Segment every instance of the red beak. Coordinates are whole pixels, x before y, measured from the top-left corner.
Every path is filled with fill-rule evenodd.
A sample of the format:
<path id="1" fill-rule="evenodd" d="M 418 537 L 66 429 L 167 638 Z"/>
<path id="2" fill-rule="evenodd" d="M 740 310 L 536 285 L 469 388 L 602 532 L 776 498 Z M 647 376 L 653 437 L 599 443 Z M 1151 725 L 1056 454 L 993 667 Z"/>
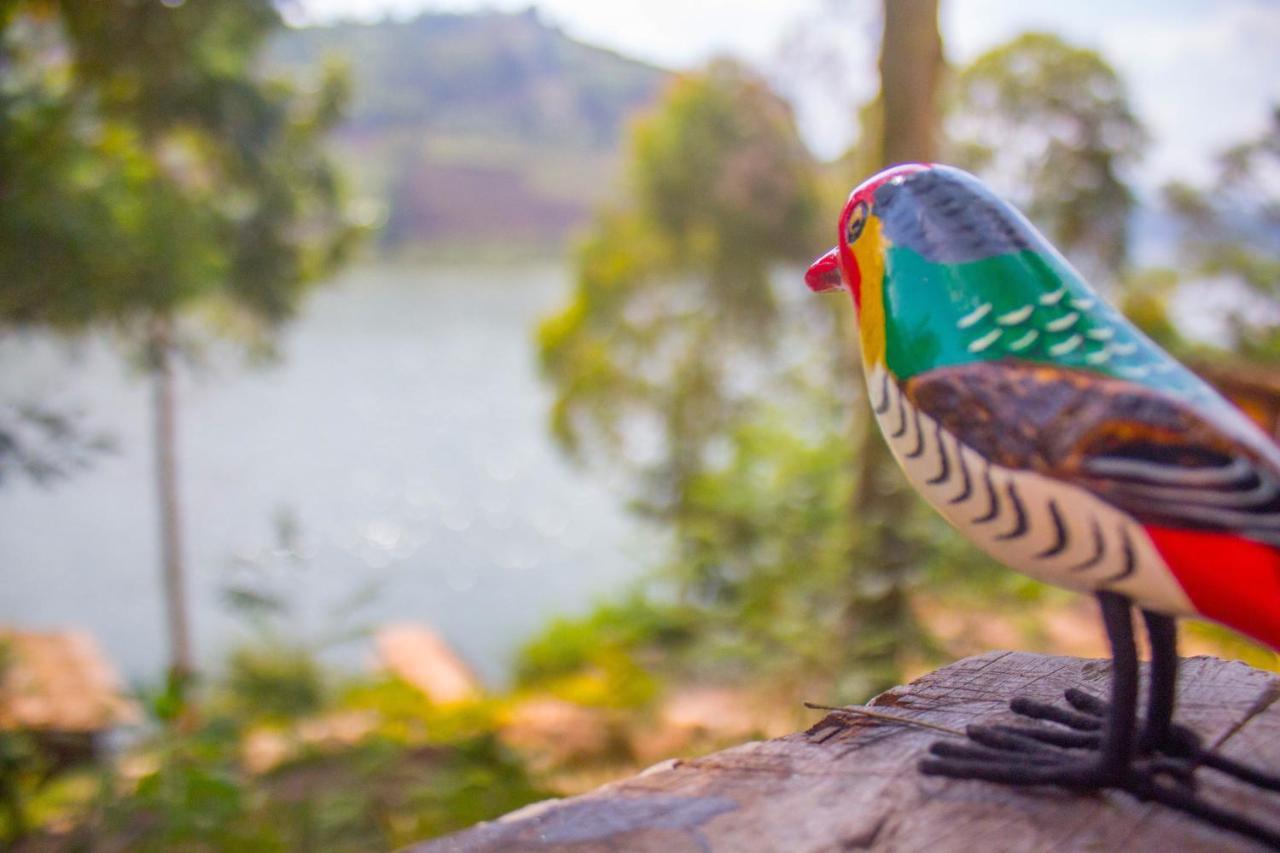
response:
<path id="1" fill-rule="evenodd" d="M 812 263 L 805 276 L 806 285 L 813 291 L 819 293 L 846 289 L 839 266 L 838 253 L 838 248 L 834 248 Z"/>

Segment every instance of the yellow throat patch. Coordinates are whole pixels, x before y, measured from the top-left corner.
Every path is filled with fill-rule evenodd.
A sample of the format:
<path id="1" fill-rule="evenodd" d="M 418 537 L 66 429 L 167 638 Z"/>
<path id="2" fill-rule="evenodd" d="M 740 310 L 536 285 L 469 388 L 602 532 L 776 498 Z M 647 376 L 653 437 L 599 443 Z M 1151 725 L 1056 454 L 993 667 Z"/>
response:
<path id="1" fill-rule="evenodd" d="M 863 358 L 867 368 L 885 361 L 885 321 L 883 295 L 884 258 L 887 247 L 884 243 L 879 217 L 869 215 L 861 236 L 851 248 L 861 276 L 860 293 L 859 327 Z"/>

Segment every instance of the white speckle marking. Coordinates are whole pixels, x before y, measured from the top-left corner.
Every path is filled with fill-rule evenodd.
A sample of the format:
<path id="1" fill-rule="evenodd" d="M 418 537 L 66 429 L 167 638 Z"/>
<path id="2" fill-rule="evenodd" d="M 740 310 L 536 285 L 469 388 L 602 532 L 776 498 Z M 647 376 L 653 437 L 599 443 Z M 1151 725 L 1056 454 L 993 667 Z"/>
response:
<path id="1" fill-rule="evenodd" d="M 996 329 L 969 344 L 968 351 L 972 353 L 978 353 L 983 351 L 988 348 L 998 340 L 1002 334 L 1002 330 Z"/>
<path id="2" fill-rule="evenodd" d="M 960 329 L 965 329 L 970 327 L 975 324 L 989 313 L 992 309 L 991 303 L 985 303 L 980 306 L 959 320 L 956 326 Z"/>
<path id="3" fill-rule="evenodd" d="M 1029 331 L 1016 341 L 1009 344 L 1010 351 L 1020 351 L 1031 345 L 1039 336 L 1039 332 L 1033 329 Z"/>
<path id="4" fill-rule="evenodd" d="M 1046 329 L 1052 332 L 1058 332 L 1063 331 L 1071 327 L 1078 321 L 1080 316 L 1078 313 L 1072 312 L 1046 324 Z"/>
<path id="5" fill-rule="evenodd" d="M 1049 350 L 1050 355 L 1055 356 L 1065 355 L 1078 348 L 1083 341 L 1082 335 L 1074 334 L 1060 343 L 1050 347 Z"/>
<path id="6" fill-rule="evenodd" d="M 1085 334 L 1091 338 L 1096 340 L 1107 341 L 1114 337 L 1114 330 L 1106 327 L 1090 328 Z"/>
<path id="7" fill-rule="evenodd" d="M 1063 287 L 1058 290 L 1048 294 L 1042 295 L 1039 299 L 1040 305 L 1051 306 L 1058 304 L 1065 296 L 1067 292 L 1067 287 Z"/>
<path id="8" fill-rule="evenodd" d="M 1128 378 L 1139 379 L 1143 378 L 1150 374 L 1150 369 L 1146 366 L 1139 366 L 1135 367 L 1119 367 L 1117 371 Z"/>
<path id="9" fill-rule="evenodd" d="M 1099 365 L 1105 363 L 1110 360 L 1111 356 L 1110 352 L 1105 348 L 1086 355 L 1085 359 L 1088 364 Z"/>
<path id="10" fill-rule="evenodd" d="M 1002 325 L 1015 325 L 1028 319 L 1034 310 L 1034 306 L 1030 305 L 1026 305 L 1021 308 L 1011 311 L 998 317 L 996 322 Z"/>
<path id="11" fill-rule="evenodd" d="M 1083 311 L 1088 310 L 1094 306 L 1095 300 L 1091 298 L 1085 297 L 1083 298 L 1073 298 L 1070 302 L 1073 307 Z"/>
<path id="12" fill-rule="evenodd" d="M 1111 351 L 1117 355 L 1126 356 L 1134 354 L 1137 350 L 1137 345 L 1130 343 L 1124 344 L 1111 344 L 1110 347 Z"/>

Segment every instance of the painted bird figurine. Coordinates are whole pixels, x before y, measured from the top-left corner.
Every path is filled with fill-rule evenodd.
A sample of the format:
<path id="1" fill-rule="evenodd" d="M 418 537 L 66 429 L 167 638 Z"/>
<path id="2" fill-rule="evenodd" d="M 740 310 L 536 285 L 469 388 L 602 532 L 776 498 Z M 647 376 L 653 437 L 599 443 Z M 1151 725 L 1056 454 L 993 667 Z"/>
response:
<path id="1" fill-rule="evenodd" d="M 1116 788 L 1172 806 L 1224 827 L 1280 847 L 1280 831 L 1215 806 L 1194 793 L 1194 768 L 1209 767 L 1280 792 L 1280 778 L 1202 748 L 1198 736 L 1173 722 L 1177 665 L 1175 616 L 1205 616 L 1280 650 L 1280 450 L 1248 418 L 1110 307 L 1025 218 L 971 175 L 948 166 L 909 164 L 881 172 L 854 190 L 840 216 L 838 246 L 812 264 L 805 279 L 813 291 L 849 290 L 856 306 L 866 383 L 876 419 L 909 481 L 940 514 L 993 558 L 1036 579 L 1096 595 L 1114 655 L 1109 702 L 1075 689 L 1067 692 L 1068 708 L 1016 698 L 1010 707 L 1037 724 L 970 727 L 968 742 L 938 742 L 920 768 L 924 773 L 1018 785 L 1055 785 L 1078 790 Z M 1137 716 L 1139 676 L 1132 621 L 1132 607 L 1141 610 L 1153 654 L 1145 717 Z"/>

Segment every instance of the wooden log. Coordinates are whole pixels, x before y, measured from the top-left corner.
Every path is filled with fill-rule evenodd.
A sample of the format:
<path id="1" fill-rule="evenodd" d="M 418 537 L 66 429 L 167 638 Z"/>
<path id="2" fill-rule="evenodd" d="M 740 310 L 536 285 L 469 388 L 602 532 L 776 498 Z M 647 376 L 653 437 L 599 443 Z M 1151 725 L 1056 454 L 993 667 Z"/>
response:
<path id="1" fill-rule="evenodd" d="M 473 853 L 522 850 L 535 851 L 812 851 L 871 849 L 889 851 L 1025 851 L 1078 850 L 1243 851 L 1261 849 L 1241 837 L 1198 822 L 1178 812 L 1113 791 L 1083 796 L 1052 788 L 1014 789 L 992 784 L 922 776 L 916 767 L 931 742 L 949 736 L 943 732 L 845 713 L 832 713 L 804 732 L 769 741 L 751 743 L 693 760 L 674 760 L 581 796 L 537 804 L 456 834 L 412 847 L 413 853 Z M 968 723 L 1014 721 L 1006 703 L 1013 694 L 1059 702 L 1063 690 L 1075 685 L 1105 697 L 1111 667 L 1107 661 L 1000 652 L 965 659 L 875 698 L 872 709 L 961 731 Z M 1280 763 L 1280 678 L 1239 663 L 1198 656 L 1182 662 L 1177 717 L 1226 754 L 1275 771 Z M 1258 791 L 1201 768 L 1200 789 L 1211 801 L 1280 826 L 1280 794 Z"/>

